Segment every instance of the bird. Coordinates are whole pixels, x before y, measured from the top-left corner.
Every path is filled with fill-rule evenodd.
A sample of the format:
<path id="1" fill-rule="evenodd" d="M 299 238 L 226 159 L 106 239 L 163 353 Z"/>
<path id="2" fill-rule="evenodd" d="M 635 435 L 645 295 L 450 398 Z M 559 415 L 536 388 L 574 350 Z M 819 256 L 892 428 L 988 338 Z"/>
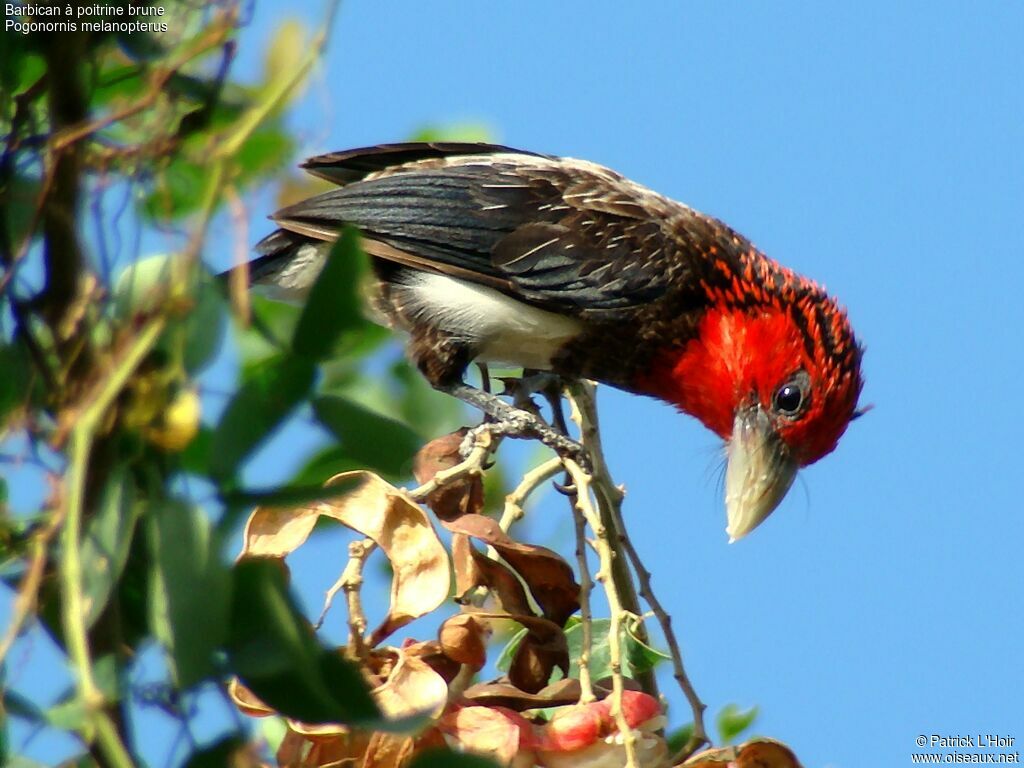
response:
<path id="1" fill-rule="evenodd" d="M 851 421 L 860 415 L 862 350 L 844 308 L 816 283 L 777 263 L 724 223 L 591 162 L 482 143 L 420 142 L 379 145 L 314 156 L 301 165 L 335 187 L 278 211 L 270 217 L 278 228 L 255 246 L 259 255 L 249 266 L 251 281 L 300 298 L 313 284 L 342 228 L 356 226 L 373 267 L 373 310 L 381 321 L 408 334 L 408 355 L 432 386 L 475 404 L 496 418 L 515 415 L 512 407 L 464 382 L 469 364 L 495 362 L 572 379 L 587 379 L 668 403 L 699 421 L 725 441 L 725 501 L 729 541 L 739 540 L 763 522 L 784 498 L 799 470 L 832 452 Z"/>

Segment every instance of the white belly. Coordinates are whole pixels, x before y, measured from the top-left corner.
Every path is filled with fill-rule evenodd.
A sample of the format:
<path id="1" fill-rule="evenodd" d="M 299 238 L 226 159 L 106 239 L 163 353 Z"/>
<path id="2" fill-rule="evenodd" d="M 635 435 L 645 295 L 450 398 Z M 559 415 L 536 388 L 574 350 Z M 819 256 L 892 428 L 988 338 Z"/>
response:
<path id="1" fill-rule="evenodd" d="M 582 326 L 578 320 L 540 309 L 516 300 L 496 290 L 440 274 L 408 271 L 403 277 L 402 304 L 407 313 L 421 316 L 457 338 L 465 340 L 481 350 L 478 360 L 544 370 L 549 368 L 553 354 L 564 344 L 580 332 Z"/>

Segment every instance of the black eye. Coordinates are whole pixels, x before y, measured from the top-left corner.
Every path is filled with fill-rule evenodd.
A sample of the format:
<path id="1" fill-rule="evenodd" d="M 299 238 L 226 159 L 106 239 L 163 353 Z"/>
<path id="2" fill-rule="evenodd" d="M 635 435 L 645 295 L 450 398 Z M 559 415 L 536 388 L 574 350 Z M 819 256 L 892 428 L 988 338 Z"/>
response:
<path id="1" fill-rule="evenodd" d="M 799 382 L 791 382 L 782 386 L 776 393 L 774 399 L 774 407 L 776 411 L 785 416 L 795 416 L 800 410 L 804 400 L 804 392 Z"/>

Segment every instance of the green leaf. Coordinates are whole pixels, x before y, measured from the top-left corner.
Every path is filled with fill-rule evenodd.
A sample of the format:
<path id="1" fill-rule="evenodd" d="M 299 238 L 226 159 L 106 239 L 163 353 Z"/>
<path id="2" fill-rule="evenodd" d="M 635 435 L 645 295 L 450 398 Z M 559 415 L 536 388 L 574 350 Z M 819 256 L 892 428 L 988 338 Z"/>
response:
<path id="1" fill-rule="evenodd" d="M 318 485 L 286 486 L 264 490 L 241 490 L 229 492 L 223 495 L 224 502 L 229 505 L 249 507 L 258 506 L 271 506 L 280 507 L 300 505 L 338 496 L 347 492 L 357 485 L 358 481 L 354 479 L 349 483 L 334 484 L 326 487 L 323 483 L 330 476 L 324 476 Z"/>
<path id="2" fill-rule="evenodd" d="M 162 172 L 158 172 L 153 191 L 143 202 L 143 211 L 149 218 L 159 221 L 178 219 L 197 210 L 203 198 L 203 191 L 208 180 L 208 169 L 203 165 L 179 157 L 171 162 Z"/>
<path id="3" fill-rule="evenodd" d="M 204 269 L 200 273 L 193 286 L 192 293 L 195 304 L 183 320 L 184 336 L 181 348 L 182 360 L 185 370 L 194 374 L 206 366 L 219 351 L 226 331 L 228 315 L 227 306 L 224 296 L 214 277 Z"/>
<path id="4" fill-rule="evenodd" d="M 150 526 L 149 546 L 153 569 L 150 585 L 150 612 L 153 631 L 170 651 L 175 679 L 180 687 L 187 688 L 207 678 L 215 669 L 215 654 L 224 643 L 229 612 L 230 571 L 221 560 L 218 538 L 212 535 L 210 522 L 202 511 L 175 499 L 150 504 L 148 519 Z"/>
<path id="5" fill-rule="evenodd" d="M 234 568 L 234 584 L 228 648 L 231 668 L 244 684 L 258 697 L 281 714 L 308 723 L 379 723 L 381 716 L 357 667 L 319 644 L 307 619 L 301 614 L 288 590 L 283 566 L 276 560 L 253 559 L 240 561 Z"/>
<path id="6" fill-rule="evenodd" d="M 244 183 L 286 168 L 289 164 L 294 147 L 292 140 L 281 125 L 265 125 L 252 133 L 243 143 L 232 160 L 238 164 L 238 181 Z"/>
<path id="7" fill-rule="evenodd" d="M 247 747 L 248 742 L 242 734 L 235 733 L 224 736 L 215 742 L 192 753 L 184 764 L 184 768 L 227 768 L 237 763 L 233 759 L 239 752 Z M 237 761 L 238 764 L 244 764 L 245 761 Z"/>
<path id="8" fill-rule="evenodd" d="M 343 333 L 367 324 L 362 314 L 359 281 L 366 263 L 357 231 L 351 227 L 345 227 L 330 251 L 323 268 L 310 290 L 292 340 L 292 348 L 296 354 L 319 360 L 331 355 Z"/>
<path id="9" fill-rule="evenodd" d="M 19 343 L 17 346 L 0 345 L 0 369 L 3 373 L 0 377 L 0 431 L 2 433 L 6 417 L 15 409 L 28 404 L 31 375 L 31 362 Z"/>
<path id="10" fill-rule="evenodd" d="M 137 313 L 149 313 L 168 308 L 186 298 L 189 302 L 188 311 L 181 317 L 181 311 L 172 314 L 168 329 L 161 336 L 156 348 L 164 351 L 170 359 L 180 363 L 187 372 L 195 373 L 208 363 L 220 348 L 227 323 L 227 306 L 221 289 L 212 275 L 203 268 L 184 268 L 178 255 L 156 254 L 138 260 L 127 267 L 117 276 L 114 292 L 114 306 L 119 317 L 126 319 Z M 176 279 L 184 280 L 186 284 L 177 286 L 172 283 Z"/>
<path id="11" fill-rule="evenodd" d="M 300 307 L 291 303 L 270 298 L 254 293 L 250 298 L 252 321 L 251 326 L 243 330 L 238 341 L 242 352 L 243 360 L 248 364 L 288 349 L 301 313 Z"/>
<path id="12" fill-rule="evenodd" d="M 309 486 L 324 482 L 328 478 L 340 473 L 364 468 L 360 463 L 348 455 L 343 448 L 336 446 L 330 446 L 315 453 L 290 481 L 296 485 Z"/>
<path id="13" fill-rule="evenodd" d="M 401 476 L 409 472 L 413 458 L 423 442 L 422 437 L 405 424 L 371 410 L 346 398 L 332 395 L 321 395 L 312 401 L 313 410 L 320 423 L 339 439 L 346 454 L 363 466 L 394 476 Z"/>
<path id="14" fill-rule="evenodd" d="M 138 508 L 135 503 L 133 483 L 128 470 L 120 465 L 110 473 L 98 506 L 98 512 L 89 520 L 83 539 L 81 554 L 83 570 L 83 592 L 86 602 L 85 620 L 88 627 L 92 627 L 103 611 L 108 602 L 114 586 L 118 581 L 128 557 L 138 515 Z"/>
<path id="15" fill-rule="evenodd" d="M 29 228 L 35 219 L 33 214 L 38 204 L 40 187 L 39 179 L 26 175 L 17 175 L 8 182 L 8 186 L 4 193 L 4 205 L 0 213 L 5 221 L 9 242 L 16 247 L 20 247 L 29 232 Z M 38 222 L 34 234 L 39 232 Z"/>
<path id="16" fill-rule="evenodd" d="M 487 124 L 480 122 L 470 122 L 466 121 L 447 124 L 426 124 L 413 134 L 409 140 L 416 142 L 481 142 L 488 143 L 494 141 L 494 132 Z"/>
<path id="17" fill-rule="evenodd" d="M 758 716 L 758 707 L 754 706 L 746 710 L 742 710 L 735 704 L 731 703 L 723 707 L 716 718 L 716 725 L 719 735 L 719 741 L 723 744 L 731 744 L 736 738 L 750 727 Z"/>
<path id="18" fill-rule="evenodd" d="M 482 756 L 456 752 L 442 748 L 437 748 L 420 753 L 410 764 L 409 768 L 499 768 L 498 763 Z"/>
<path id="19" fill-rule="evenodd" d="M 527 633 L 528 629 L 522 628 L 515 632 L 510 639 L 502 649 L 496 662 L 496 666 L 498 670 L 506 673 L 511 669 L 511 662 L 518 647 Z M 577 654 L 576 661 L 578 668 L 578 656 Z"/>
<path id="20" fill-rule="evenodd" d="M 694 732 L 694 723 L 687 723 L 668 734 L 666 738 L 669 754 L 676 754 L 688 743 Z"/>
<path id="21" fill-rule="evenodd" d="M 312 389 L 316 368 L 312 362 L 294 355 L 285 354 L 269 358 L 247 371 L 247 378 L 229 403 L 218 424 L 211 446 L 210 473 L 214 478 L 225 479 L 232 476 L 241 464 L 297 406 Z"/>
<path id="22" fill-rule="evenodd" d="M 404 358 L 399 358 L 390 369 L 391 375 L 400 386 L 398 414 L 402 419 L 420 433 L 426 435 L 442 434 L 451 430 L 466 418 L 466 408 L 461 402 L 454 398 L 438 392 L 431 387 L 420 373 Z"/>
<path id="23" fill-rule="evenodd" d="M 641 642 L 630 630 L 625 623 L 620 629 L 620 647 L 623 652 L 623 674 L 629 677 L 633 677 L 651 670 L 659 663 L 671 657 Z M 598 680 L 611 675 L 610 644 L 611 619 L 597 619 L 592 621 L 590 662 L 589 667 L 592 678 Z M 575 618 L 567 622 L 566 635 L 570 657 L 570 676 L 579 677 L 579 660 L 582 650 L 583 637 L 582 622 Z"/>
<path id="24" fill-rule="evenodd" d="M 196 435 L 189 443 L 184 450 L 178 455 L 181 469 L 187 472 L 198 475 L 204 475 L 208 474 L 214 432 L 207 426 L 201 425 Z"/>
<path id="25" fill-rule="evenodd" d="M 8 715 L 23 719 L 31 723 L 38 724 L 45 722 L 45 713 L 30 699 L 8 688 L 0 693 L 4 712 Z"/>

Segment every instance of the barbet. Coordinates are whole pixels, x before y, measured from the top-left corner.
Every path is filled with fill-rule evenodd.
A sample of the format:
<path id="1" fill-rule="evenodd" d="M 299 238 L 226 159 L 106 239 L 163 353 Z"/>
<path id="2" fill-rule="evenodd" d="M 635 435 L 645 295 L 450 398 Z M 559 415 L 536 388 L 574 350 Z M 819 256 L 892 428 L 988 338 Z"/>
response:
<path id="1" fill-rule="evenodd" d="M 798 470 L 831 452 L 855 415 L 861 386 L 861 351 L 844 310 L 817 285 L 772 261 L 728 226 L 595 164 L 483 144 L 412 143 L 351 150 L 311 158 L 303 167 L 339 187 L 279 211 L 272 218 L 280 228 L 256 246 L 261 256 L 250 265 L 252 279 L 299 295 L 314 282 L 338 233 L 346 223 L 359 228 L 376 277 L 376 306 L 387 322 L 409 333 L 409 354 L 432 385 L 474 403 L 500 418 L 512 408 L 463 382 L 470 361 L 492 361 L 606 383 L 626 391 L 658 398 L 699 419 L 728 443 L 725 494 L 730 539 L 739 539 L 761 523 L 785 496 Z"/>

